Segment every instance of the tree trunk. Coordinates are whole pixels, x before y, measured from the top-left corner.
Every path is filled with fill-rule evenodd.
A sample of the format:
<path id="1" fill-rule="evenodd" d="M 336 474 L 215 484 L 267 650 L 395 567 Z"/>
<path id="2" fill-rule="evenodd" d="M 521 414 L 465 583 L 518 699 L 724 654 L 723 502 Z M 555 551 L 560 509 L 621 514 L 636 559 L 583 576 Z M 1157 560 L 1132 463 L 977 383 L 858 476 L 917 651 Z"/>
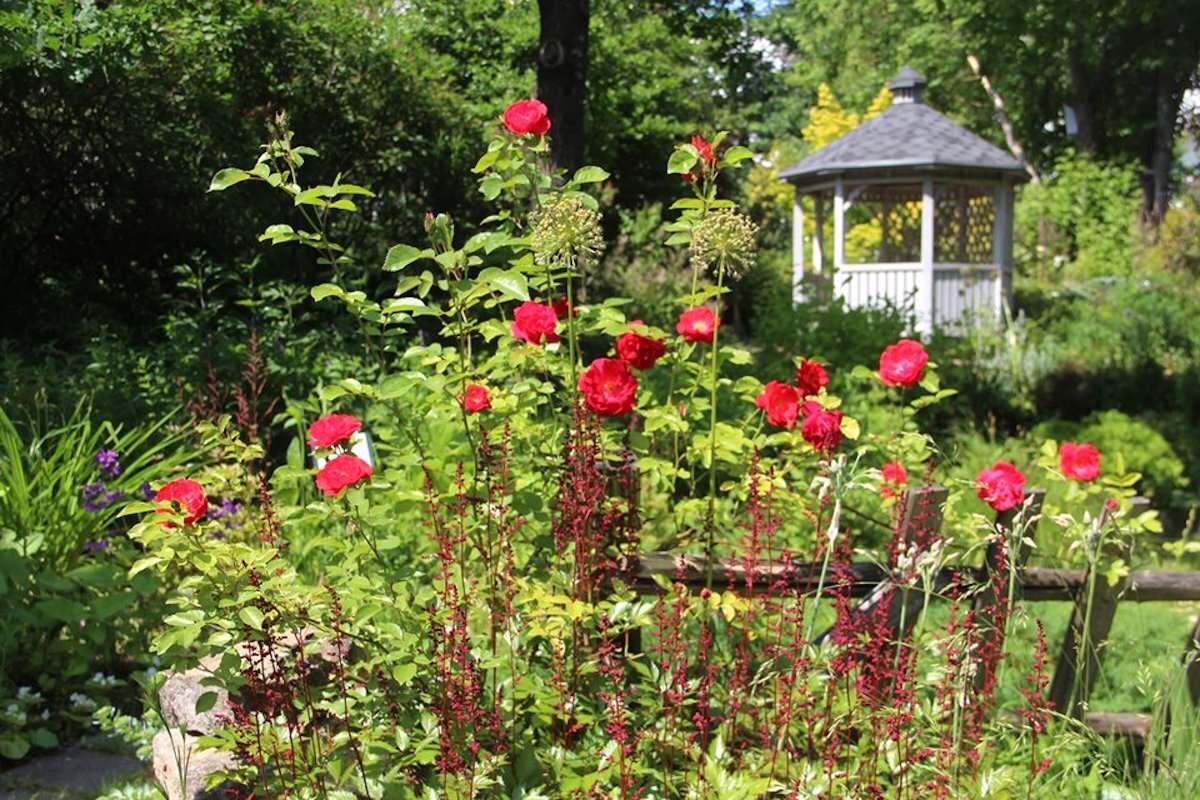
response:
<path id="1" fill-rule="evenodd" d="M 1158 64 L 1154 71 L 1155 87 L 1155 122 L 1152 145 L 1143 175 L 1143 197 L 1140 215 L 1143 225 L 1156 228 L 1163 221 L 1170 199 L 1170 174 L 1173 161 L 1177 114 L 1182 98 L 1183 83 L 1177 77 L 1180 72 L 1169 60 Z M 1170 52 L 1180 43 L 1176 40 L 1181 32 L 1175 3 L 1167 3 L 1160 13 L 1159 22 L 1162 46 Z"/>
<path id="2" fill-rule="evenodd" d="M 572 171 L 582 166 L 584 151 L 584 119 L 588 45 L 589 0 L 538 0 L 540 16 L 540 45 L 538 57 L 538 98 L 547 105 L 551 124 L 550 137 L 551 155 L 555 166 Z"/>
<path id="3" fill-rule="evenodd" d="M 1089 73 L 1081 46 L 1077 44 L 1071 44 L 1068 48 L 1068 64 L 1070 76 L 1071 96 L 1072 107 L 1075 113 L 1077 127 L 1076 140 L 1081 151 L 1091 156 L 1099 156 L 1099 146 L 1096 129 L 1095 110 L 1092 100 L 1091 82 L 1093 78 Z"/>

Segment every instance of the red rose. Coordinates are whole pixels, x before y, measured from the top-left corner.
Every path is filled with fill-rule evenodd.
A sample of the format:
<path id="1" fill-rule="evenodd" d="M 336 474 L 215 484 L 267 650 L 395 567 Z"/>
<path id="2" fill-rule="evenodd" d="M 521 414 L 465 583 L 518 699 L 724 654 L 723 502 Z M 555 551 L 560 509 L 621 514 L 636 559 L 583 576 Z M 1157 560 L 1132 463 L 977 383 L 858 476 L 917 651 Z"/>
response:
<path id="1" fill-rule="evenodd" d="M 572 306 L 569 302 L 567 297 L 563 296 L 558 300 L 552 302 L 551 307 L 558 319 L 563 319 L 567 317 L 569 310 L 572 316 L 578 316 L 580 310 Z"/>
<path id="2" fill-rule="evenodd" d="M 528 99 L 515 102 L 508 107 L 504 113 L 504 122 L 509 131 L 518 135 L 525 135 L 530 134 L 542 136 L 548 132 L 551 124 L 548 115 L 547 107 L 541 102 L 535 99 Z"/>
<path id="3" fill-rule="evenodd" d="M 701 159 L 711 165 L 717 164 L 717 159 L 713 151 L 711 143 L 704 140 L 701 135 L 697 134 L 691 138 L 690 143 L 698 152 Z"/>
<path id="4" fill-rule="evenodd" d="M 546 344 L 558 342 L 559 338 L 556 332 L 558 318 L 552 307 L 529 301 L 525 301 L 515 310 L 512 325 L 512 334 L 518 339 L 534 344 Z"/>
<path id="5" fill-rule="evenodd" d="M 160 508 L 159 513 L 171 512 L 185 515 L 183 521 L 185 525 L 193 524 L 206 514 L 208 509 L 208 502 L 203 487 L 196 481 L 189 479 L 177 479 L 166 484 L 157 491 L 154 500 L 159 503 L 170 503 L 170 509 Z M 177 527 L 174 522 L 166 522 L 166 527 Z"/>
<path id="6" fill-rule="evenodd" d="M 928 358 L 928 354 L 919 342 L 909 339 L 903 339 L 886 348 L 880 357 L 879 376 L 886 385 L 910 386 L 921 380 Z"/>
<path id="7" fill-rule="evenodd" d="M 332 414 L 321 418 L 312 423 L 308 429 L 308 446 L 315 448 L 325 448 L 332 447 L 347 440 L 362 427 L 362 423 L 352 415 L 344 414 Z"/>
<path id="8" fill-rule="evenodd" d="M 372 476 L 373 471 L 370 465 L 356 456 L 349 454 L 341 454 L 324 465 L 316 476 L 316 486 L 328 496 L 332 497 L 337 495 L 344 489 Z"/>
<path id="9" fill-rule="evenodd" d="M 893 461 L 883 465 L 881 469 L 883 486 L 880 493 L 884 497 L 891 497 L 897 495 L 897 490 L 908 482 L 908 475 L 904 466 L 898 461 Z"/>
<path id="10" fill-rule="evenodd" d="M 803 439 L 819 451 L 831 451 L 839 445 L 841 440 L 841 424 L 843 413 L 839 410 L 829 410 L 821 408 L 819 404 L 814 401 L 809 401 L 803 404 L 804 421 L 801 427 L 801 434 Z"/>
<path id="11" fill-rule="evenodd" d="M 662 340 L 646 336 L 631 331 L 621 335 L 617 340 L 615 348 L 618 357 L 635 369 L 644 370 L 652 368 L 658 359 L 666 353 L 666 347 Z M 636 322 L 631 324 L 641 324 Z"/>
<path id="12" fill-rule="evenodd" d="M 1005 511 L 1021 504 L 1024 500 L 1024 493 L 1023 489 L 1026 479 L 1023 473 L 1010 463 L 998 461 L 990 468 L 980 472 L 977 479 L 977 495 L 996 511 Z"/>
<path id="13" fill-rule="evenodd" d="M 491 408 L 490 398 L 490 394 L 488 390 L 485 386 L 478 384 L 468 384 L 465 388 L 461 400 L 467 413 L 473 414 Z"/>
<path id="14" fill-rule="evenodd" d="M 629 413 L 635 407 L 638 382 L 626 363 L 618 359 L 598 358 L 580 375 L 578 386 L 588 408 L 597 415 L 607 417 Z"/>
<path id="15" fill-rule="evenodd" d="M 676 331 L 688 341 L 712 343 L 715 331 L 720 323 L 719 319 L 710 308 L 703 306 L 690 309 L 682 313 L 677 323 Z"/>
<path id="16" fill-rule="evenodd" d="M 1100 455 L 1097 449 L 1091 443 L 1076 444 L 1069 442 L 1064 442 L 1059 448 L 1059 463 L 1060 469 L 1067 478 L 1080 481 L 1093 481 L 1100 473 Z"/>
<path id="17" fill-rule="evenodd" d="M 824 367 L 818 363 L 804 359 L 797 371 L 796 375 L 798 388 L 801 395 L 805 397 L 818 395 L 820 390 L 828 386 L 829 377 Z"/>
<path id="18" fill-rule="evenodd" d="M 800 395 L 794 387 L 778 381 L 770 381 L 756 400 L 757 407 L 765 410 L 767 419 L 770 424 L 793 431 L 798 419 L 800 410 Z"/>

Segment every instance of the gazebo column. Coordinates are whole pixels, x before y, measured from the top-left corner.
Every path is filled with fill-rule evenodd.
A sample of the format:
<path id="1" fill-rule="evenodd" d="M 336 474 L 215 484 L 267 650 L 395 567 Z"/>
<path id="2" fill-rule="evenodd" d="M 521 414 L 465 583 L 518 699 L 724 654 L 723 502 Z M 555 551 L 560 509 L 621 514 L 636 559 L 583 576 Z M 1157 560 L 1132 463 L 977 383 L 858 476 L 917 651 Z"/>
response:
<path id="1" fill-rule="evenodd" d="M 1004 180 L 997 183 L 994 196 L 995 214 L 993 232 L 992 260 L 997 269 L 996 292 L 994 300 L 996 318 L 998 322 L 1003 320 L 1004 304 L 1011 301 L 1012 261 L 1011 245 L 1013 237 L 1013 189 L 1010 181 Z"/>
<path id="2" fill-rule="evenodd" d="M 845 228 L 845 187 L 842 179 L 838 178 L 835 183 L 834 200 L 834 220 L 833 267 L 836 281 L 841 282 L 841 278 L 838 274 L 844 265 L 845 261 L 845 244 L 844 240 Z"/>
<path id="3" fill-rule="evenodd" d="M 804 274 L 805 246 L 804 233 L 803 193 L 797 188 L 794 201 L 793 212 L 793 299 L 796 303 L 804 301 L 804 295 L 802 283 Z"/>
<path id="4" fill-rule="evenodd" d="M 823 236 L 825 220 L 824 204 L 820 193 L 815 193 L 813 197 L 814 203 L 814 235 L 812 245 L 812 261 L 815 272 L 820 273 L 824 271 L 824 236 Z"/>
<path id="5" fill-rule="evenodd" d="M 935 217 L 935 197 L 932 177 L 924 177 L 923 182 L 922 224 L 921 243 L 921 271 L 919 276 L 916 308 L 917 316 L 917 331 L 923 336 L 928 337 L 933 333 L 935 308 L 934 287 Z"/>

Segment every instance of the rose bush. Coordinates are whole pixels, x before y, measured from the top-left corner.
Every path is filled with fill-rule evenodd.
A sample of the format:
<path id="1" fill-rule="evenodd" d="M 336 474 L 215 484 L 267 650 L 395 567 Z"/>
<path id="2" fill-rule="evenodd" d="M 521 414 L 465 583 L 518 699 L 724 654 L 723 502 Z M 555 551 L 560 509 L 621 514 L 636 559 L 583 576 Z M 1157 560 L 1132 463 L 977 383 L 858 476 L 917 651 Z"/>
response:
<path id="1" fill-rule="evenodd" d="M 323 225 L 368 190 L 344 184 L 304 188 L 296 174 L 308 153 L 285 136 L 268 143 L 257 166 L 231 175 L 280 188 L 289 206 L 318 210 L 314 231 L 271 225 L 264 240 L 312 248 L 338 281 L 313 287 L 314 299 L 340 306 L 361 324 L 366 371 L 334 380 L 288 412 L 298 427 L 332 403 L 361 412 L 379 449 L 376 466 L 338 450 L 313 473 L 299 446 L 261 487 L 257 536 L 212 538 L 141 522 L 134 532 L 147 555 L 134 569 L 183 572 L 159 650 L 182 664 L 216 655 L 218 679 L 243 691 L 228 728 L 213 738 L 239 758 L 234 772 L 257 796 L 472 797 L 920 797 L 982 796 L 991 736 L 1013 736 L 989 722 L 995 695 L 974 690 L 974 676 L 1000 664 L 995 637 L 962 612 L 942 627 L 922 613 L 904 636 L 889 632 L 886 619 L 856 612 L 832 579 L 849 569 L 854 548 L 868 549 L 867 526 L 894 529 L 872 558 L 898 576 L 929 574 L 989 547 L 1003 553 L 1016 533 L 995 525 L 975 499 L 947 506 L 953 536 L 934 531 L 920 554 L 898 518 L 904 503 L 880 503 L 880 465 L 890 491 L 909 482 L 901 462 L 941 480 L 955 477 L 919 425 L 927 408 L 947 396 L 922 345 L 904 339 L 880 355 L 879 370 L 831 363 L 852 394 L 831 392 L 828 370 L 814 359 L 795 359 L 796 385 L 758 379 L 752 355 L 720 327 L 731 283 L 755 262 L 754 229 L 719 192 L 717 177 L 752 156 L 719 135 L 682 144 L 669 156 L 667 171 L 690 178 L 666 232 L 692 265 L 670 347 L 659 335 L 670 319 L 627 320 L 618 298 L 582 301 L 579 288 L 604 249 L 597 201 L 588 190 L 608 175 L 592 166 L 564 176 L 549 169 L 535 108 L 518 103 L 476 167 L 481 195 L 497 209 L 464 235 L 445 214 L 426 219 L 427 242 L 395 245 L 382 264 L 389 291 L 370 293 L 347 281 L 355 262 Z M 978 496 L 997 509 L 1021 502 L 1024 475 L 1002 461 L 978 477 Z M 332 647 L 319 680 L 307 650 L 283 665 L 254 657 L 315 628 Z M 648 549 L 689 553 L 651 576 L 637 572 Z M 1003 792 L 1024 792 L 1042 773 L 1006 770 Z M 229 435 L 213 448 L 245 465 L 257 458 Z M 344 428 L 313 440 L 345 444 Z M 970 481 L 955 479 L 950 488 L 970 495 Z M 798 574 L 819 584 L 801 591 Z"/>

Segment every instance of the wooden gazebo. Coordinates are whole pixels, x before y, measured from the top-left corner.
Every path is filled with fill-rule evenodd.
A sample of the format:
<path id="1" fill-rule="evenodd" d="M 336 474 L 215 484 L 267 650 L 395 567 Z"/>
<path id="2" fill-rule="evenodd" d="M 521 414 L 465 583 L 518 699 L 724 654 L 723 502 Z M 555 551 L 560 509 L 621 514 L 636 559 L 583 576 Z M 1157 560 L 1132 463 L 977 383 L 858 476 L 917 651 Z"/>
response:
<path id="1" fill-rule="evenodd" d="M 923 103 L 924 78 L 907 66 L 889 83 L 894 102 L 887 111 L 782 171 L 781 178 L 795 185 L 793 278 L 797 300 L 801 297 L 804 272 L 824 273 L 830 264 L 836 293 L 854 307 L 891 303 L 914 312 L 917 331 L 927 334 L 935 327 L 952 330 L 967 323 L 998 320 L 1011 293 L 1013 188 L 1025 175 L 1020 163 L 1009 154 L 953 122 Z M 806 234 L 806 202 L 810 207 L 812 231 Z"/>

